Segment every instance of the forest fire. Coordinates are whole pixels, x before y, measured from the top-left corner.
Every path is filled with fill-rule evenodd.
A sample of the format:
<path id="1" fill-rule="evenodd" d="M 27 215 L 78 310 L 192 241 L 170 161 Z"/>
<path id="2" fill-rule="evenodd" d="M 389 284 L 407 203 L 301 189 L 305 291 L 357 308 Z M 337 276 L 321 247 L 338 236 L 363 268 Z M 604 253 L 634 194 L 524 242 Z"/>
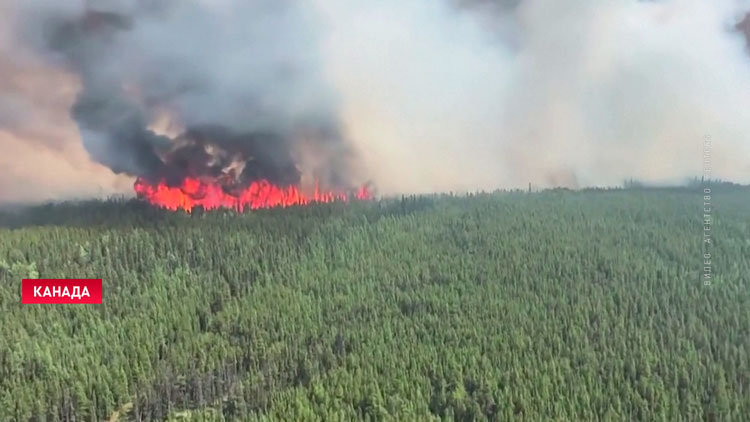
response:
<path id="1" fill-rule="evenodd" d="M 138 197 L 146 200 L 153 205 L 174 211 L 181 209 L 190 212 L 196 207 L 202 207 L 207 210 L 222 208 L 228 208 L 240 211 L 277 207 L 283 207 L 340 201 L 373 199 L 372 193 L 366 184 L 353 192 L 321 190 L 316 186 L 315 190 L 309 194 L 305 194 L 296 186 L 292 185 L 285 187 L 275 185 L 266 180 L 255 181 L 245 188 L 234 192 L 228 192 L 224 186 L 214 181 L 207 181 L 196 178 L 185 178 L 179 186 L 171 186 L 164 182 L 153 184 L 142 178 L 138 178 L 133 186 Z"/>

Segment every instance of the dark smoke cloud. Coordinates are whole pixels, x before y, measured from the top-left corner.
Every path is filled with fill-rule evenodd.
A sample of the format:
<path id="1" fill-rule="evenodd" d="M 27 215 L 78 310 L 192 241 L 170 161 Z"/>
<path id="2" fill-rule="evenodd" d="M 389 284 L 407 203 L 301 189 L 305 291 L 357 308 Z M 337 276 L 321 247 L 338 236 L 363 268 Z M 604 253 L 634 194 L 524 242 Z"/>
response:
<path id="1" fill-rule="evenodd" d="M 217 177 L 230 189 L 262 176 L 283 184 L 315 179 L 342 187 L 366 175 L 384 193 L 493 189 L 500 187 L 618 185 L 630 178 L 656 183 L 677 183 L 702 173 L 703 139 L 712 138 L 713 176 L 745 183 L 750 181 L 750 77 L 748 0 L 437 0 L 94 0 L 0 0 L 0 168 L 11 169 L 0 183 L 0 201 L 23 190 L 15 187 L 64 161 L 60 176 L 46 175 L 36 186 L 68 179 L 73 186 L 91 180 L 112 180 L 115 172 L 174 181 L 191 174 Z M 82 164 L 83 147 L 99 165 L 96 169 L 67 176 Z M 31 190 L 47 198 L 50 190 Z"/>
<path id="2" fill-rule="evenodd" d="M 340 136 L 333 97 L 318 71 L 314 39 L 306 28 L 309 23 L 306 8 L 295 1 L 206 2 L 192 1 L 143 2 L 109 1 L 60 6 L 36 1 L 20 11 L 26 38 L 41 52 L 79 78 L 82 86 L 70 113 L 77 123 L 84 146 L 93 159 L 118 173 L 177 183 L 187 176 L 224 178 L 237 185 L 264 178 L 283 185 L 299 183 L 302 175 L 295 156 L 300 142 L 320 144 L 315 150 L 345 156 L 349 149 Z M 347 162 L 333 157 L 311 170 L 325 183 L 345 181 Z M 164 116 L 182 129 L 182 133 L 158 133 L 150 126 Z"/>
<path id="3" fill-rule="evenodd" d="M 300 173 L 290 152 L 289 140 L 274 134 L 248 133 L 233 133 L 224 127 L 218 126 L 204 126 L 190 129 L 176 140 L 181 145 L 168 154 L 168 161 L 176 172 L 168 176 L 173 179 L 188 175 L 194 177 L 207 175 L 216 178 L 221 177 L 226 169 L 237 163 L 243 167 L 237 170 L 233 179 L 245 182 L 261 179 L 266 179 L 276 184 L 285 185 L 299 183 Z M 210 150 L 216 147 L 217 151 Z"/>
<path id="4" fill-rule="evenodd" d="M 163 172 L 164 165 L 157 153 L 157 148 L 166 148 L 170 140 L 147 129 L 148 121 L 143 110 L 122 92 L 121 81 L 106 72 L 101 72 L 100 65 L 104 56 L 117 48 L 117 33 L 133 30 L 133 17 L 112 12 L 83 9 L 82 15 L 67 19 L 53 16 L 46 27 L 47 45 L 53 51 L 61 54 L 67 65 L 80 77 L 83 87 L 76 100 L 71 113 L 78 124 L 84 144 L 94 160 L 111 168 L 114 172 L 134 175 L 157 176 Z"/>

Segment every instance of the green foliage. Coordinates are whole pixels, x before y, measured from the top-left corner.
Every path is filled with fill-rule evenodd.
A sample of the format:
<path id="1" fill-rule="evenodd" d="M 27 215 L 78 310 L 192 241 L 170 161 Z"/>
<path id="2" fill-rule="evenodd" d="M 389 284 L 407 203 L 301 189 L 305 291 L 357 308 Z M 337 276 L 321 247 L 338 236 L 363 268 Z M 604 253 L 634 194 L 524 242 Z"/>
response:
<path id="1" fill-rule="evenodd" d="M 318 205 L 237 214 L 233 212 L 171 213 L 124 201 L 52 205 L 0 215 L 0 285 L 0 421 L 270 421 L 743 421 L 750 413 L 750 234 L 750 196 L 746 190 L 729 189 L 714 196 L 712 263 L 715 282 L 708 288 L 701 283 L 703 196 L 697 189 L 559 191 L 400 198 L 364 203 Z M 104 305 L 20 305 L 20 278 L 104 278 Z"/>

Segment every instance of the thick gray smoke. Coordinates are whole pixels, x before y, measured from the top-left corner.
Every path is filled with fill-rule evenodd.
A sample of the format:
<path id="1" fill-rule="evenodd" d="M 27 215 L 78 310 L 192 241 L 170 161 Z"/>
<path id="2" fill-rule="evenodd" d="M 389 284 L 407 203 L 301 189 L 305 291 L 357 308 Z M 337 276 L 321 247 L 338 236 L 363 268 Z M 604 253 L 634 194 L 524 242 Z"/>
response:
<path id="1" fill-rule="evenodd" d="M 295 0 L 270 0 L 243 2 L 161 1 L 121 1 L 71 2 L 32 1 L 14 6 L 16 41 L 60 70 L 72 74 L 81 85 L 69 110 L 90 158 L 117 173 L 177 184 L 186 177 L 213 177 L 230 186 L 240 186 L 260 178 L 282 185 L 302 183 L 303 154 L 319 157 L 315 168 L 304 168 L 319 182 L 337 185 L 347 184 L 349 149 L 340 136 L 334 96 L 321 75 L 316 37 L 308 8 Z"/>
<path id="2" fill-rule="evenodd" d="M 300 183 L 310 178 L 341 186 L 371 179 L 382 193 L 491 189 L 500 187 L 616 185 L 629 178 L 659 183 L 676 183 L 701 174 L 703 139 L 711 137 L 713 176 L 741 182 L 750 182 L 750 58 L 742 29 L 750 35 L 750 26 L 741 22 L 750 8 L 746 1 L 541 0 L 312 0 L 184 0 L 104 1 L 0 0 L 0 162 L 6 175 L 0 183 L 0 200 L 120 191 L 132 178 L 115 174 L 176 180 L 188 175 L 219 177 L 228 173 L 239 182 L 265 177 L 280 183 Z M 64 167 L 53 176 L 45 175 L 51 167 Z"/>

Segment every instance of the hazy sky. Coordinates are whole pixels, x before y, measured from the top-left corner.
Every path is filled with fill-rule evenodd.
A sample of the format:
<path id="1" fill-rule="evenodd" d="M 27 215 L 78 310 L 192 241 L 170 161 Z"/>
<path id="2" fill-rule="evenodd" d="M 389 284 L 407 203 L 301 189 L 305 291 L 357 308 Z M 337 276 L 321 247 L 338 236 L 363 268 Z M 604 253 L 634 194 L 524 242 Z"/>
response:
<path id="1" fill-rule="evenodd" d="M 191 125 L 219 123 L 234 130 L 273 130 L 289 134 L 302 122 L 323 121 L 340 129 L 342 140 L 359 153 L 352 179 L 373 181 L 381 193 L 492 189 L 500 187 L 616 185 L 629 178 L 670 184 L 701 174 L 703 138 L 711 137 L 713 176 L 750 183 L 750 58 L 745 37 L 734 28 L 750 9 L 747 0 L 678 0 L 645 2 L 618 0 L 549 0 L 493 1 L 355 0 L 275 1 L 208 0 L 131 2 L 114 0 L 93 2 L 98 11 L 128 17 L 111 41 L 79 41 L 71 51 L 50 44 L 50 31 L 63 20 L 82 20 L 87 1 L 0 0 L 0 202 L 131 193 L 133 177 L 109 169 L 138 174 L 139 166 L 117 145 L 131 138 L 113 136 L 121 126 L 117 116 L 137 116 L 144 129 L 171 136 Z M 71 109 L 86 87 L 102 97 L 123 100 L 95 131 L 71 117 Z M 303 150 L 300 166 L 313 162 Z"/>

